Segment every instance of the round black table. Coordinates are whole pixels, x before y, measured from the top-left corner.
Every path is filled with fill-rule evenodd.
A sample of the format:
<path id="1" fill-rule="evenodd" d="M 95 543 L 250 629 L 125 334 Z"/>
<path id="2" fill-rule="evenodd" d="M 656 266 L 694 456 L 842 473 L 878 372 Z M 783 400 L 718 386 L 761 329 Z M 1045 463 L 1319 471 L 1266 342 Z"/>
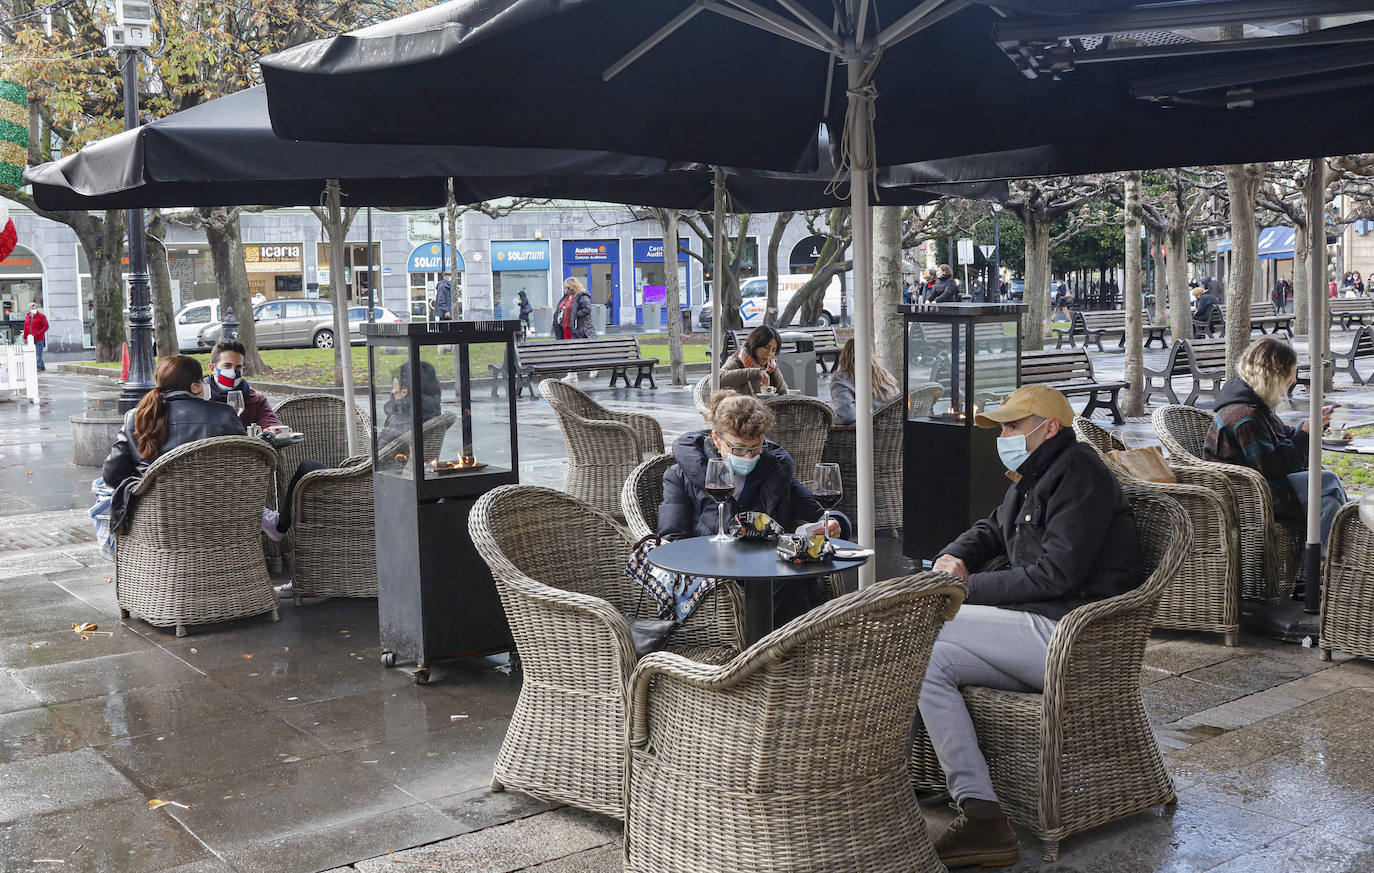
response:
<path id="1" fill-rule="evenodd" d="M 1343 446 L 1329 444 L 1323 441 L 1322 447 L 1324 451 L 1328 451 L 1342 453 L 1374 455 L 1374 439 L 1364 438 L 1356 438 L 1349 443 Z"/>
<path id="2" fill-rule="evenodd" d="M 274 445 L 279 448 L 285 446 L 296 445 L 304 442 L 306 438 L 304 434 L 300 433 L 296 433 L 289 436 L 281 437 L 273 437 Z"/>
<path id="3" fill-rule="evenodd" d="M 648 559 L 654 566 L 679 574 L 733 580 L 743 585 L 745 605 L 745 644 L 750 645 L 773 630 L 773 583 L 811 579 L 859 567 L 869 559 L 836 559 L 826 562 L 796 564 L 778 559 L 774 540 L 737 540 L 725 543 L 715 543 L 708 537 L 695 537 L 665 543 L 649 552 Z M 836 548 L 860 548 L 856 543 L 831 538 Z"/>

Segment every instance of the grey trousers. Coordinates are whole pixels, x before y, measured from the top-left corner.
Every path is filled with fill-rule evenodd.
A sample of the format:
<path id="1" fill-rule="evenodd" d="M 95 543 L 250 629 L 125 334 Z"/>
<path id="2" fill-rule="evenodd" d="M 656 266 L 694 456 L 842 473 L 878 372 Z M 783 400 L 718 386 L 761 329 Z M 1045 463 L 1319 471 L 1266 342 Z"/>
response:
<path id="1" fill-rule="evenodd" d="M 960 686 L 977 685 L 1012 691 L 1042 691 L 1048 644 L 1057 622 L 1037 614 L 982 605 L 964 605 L 937 636 L 919 700 L 919 712 L 946 778 L 951 796 L 960 803 L 970 798 L 997 801 L 984 756 L 979 748 L 973 723 L 960 692 Z"/>

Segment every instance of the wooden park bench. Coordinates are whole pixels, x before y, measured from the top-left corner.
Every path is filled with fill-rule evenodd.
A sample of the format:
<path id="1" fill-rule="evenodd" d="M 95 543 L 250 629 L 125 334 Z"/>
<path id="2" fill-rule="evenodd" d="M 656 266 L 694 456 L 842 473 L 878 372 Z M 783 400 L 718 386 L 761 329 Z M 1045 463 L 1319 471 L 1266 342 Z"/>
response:
<path id="1" fill-rule="evenodd" d="M 517 342 L 515 348 L 517 395 L 528 388 L 530 398 L 535 399 L 535 382 L 552 375 L 603 370 L 611 370 L 610 386 L 614 388 L 618 380 L 623 380 L 626 388 L 631 386 L 627 370 L 636 369 L 636 378 L 633 387 L 640 387 L 647 376 L 651 388 L 657 388 L 653 372 L 659 358 L 642 358 L 637 337 L 627 334 L 581 339 Z M 498 396 L 498 387 L 505 377 L 505 364 L 488 364 L 492 377 L 492 397 Z"/>
<path id="2" fill-rule="evenodd" d="M 1225 335 L 1225 317 L 1224 304 L 1218 303 L 1213 308 L 1205 325 L 1193 319 L 1194 339 L 1201 339 L 1212 338 Z"/>
<path id="3" fill-rule="evenodd" d="M 1328 307 L 1329 317 L 1332 324 L 1338 324 L 1345 330 L 1349 330 L 1353 323 L 1357 323 L 1363 325 L 1374 324 L 1374 299 L 1368 298 L 1334 298 L 1328 300 Z"/>
<path id="4" fill-rule="evenodd" d="M 1349 350 L 1345 352 L 1332 352 L 1331 356 L 1335 360 L 1335 369 L 1347 372 L 1356 384 L 1367 385 L 1374 379 L 1374 373 L 1367 377 L 1362 378 L 1356 368 L 1356 360 L 1360 358 L 1374 358 L 1374 325 L 1362 325 L 1356 333 L 1353 341 Z"/>
<path id="5" fill-rule="evenodd" d="M 1071 314 L 1070 329 L 1055 328 L 1057 338 L 1056 349 L 1062 349 L 1063 339 L 1068 338 L 1072 347 L 1076 348 L 1076 336 L 1083 335 L 1086 346 L 1090 341 L 1096 344 L 1100 352 L 1105 351 L 1102 342 L 1103 334 L 1119 335 L 1118 348 L 1124 348 L 1126 329 L 1126 310 L 1085 311 L 1075 310 Z M 1141 321 L 1144 326 L 1148 320 L 1148 316 L 1142 311 Z"/>
<path id="6" fill-rule="evenodd" d="M 1291 340 L 1293 334 L 1292 329 L 1293 315 L 1277 313 L 1273 303 L 1269 301 L 1251 302 L 1250 308 L 1251 324 L 1251 332 L 1258 329 L 1263 333 L 1277 333 L 1282 329 Z"/>
<path id="7" fill-rule="evenodd" d="M 1128 386 L 1126 382 L 1099 382 L 1094 375 L 1093 367 L 1086 348 L 1077 348 L 1068 350 L 1023 351 L 1020 364 L 1022 384 L 1048 384 L 1068 396 L 1088 394 L 1089 400 L 1081 414 L 1087 419 L 1099 407 L 1111 412 L 1115 424 L 1122 424 L 1126 421 L 1119 407 L 1119 393 Z"/>
<path id="8" fill-rule="evenodd" d="M 1164 366 L 1158 369 L 1144 368 L 1144 402 L 1148 404 L 1153 393 L 1163 392 L 1173 404 L 1181 403 L 1172 385 L 1173 378 L 1180 376 L 1192 376 L 1192 389 L 1185 404 L 1191 405 L 1202 392 L 1214 395 L 1225 378 L 1225 348 L 1226 342 L 1225 337 L 1214 339 L 1177 340 L 1171 346 Z M 1211 389 L 1203 389 L 1201 384 L 1205 381 L 1212 383 Z"/>
<path id="9" fill-rule="evenodd" d="M 780 334 L 793 333 L 805 333 L 813 340 L 816 357 L 821 366 L 823 372 L 832 372 L 837 368 L 839 357 L 844 345 L 839 340 L 834 328 L 829 326 L 804 327 L 800 326 L 791 326 L 784 328 L 777 328 Z M 747 330 L 727 330 L 724 340 L 724 353 L 727 357 L 736 353 L 743 344 L 751 331 Z M 795 351 L 795 343 L 784 340 L 781 344 L 780 352 Z"/>

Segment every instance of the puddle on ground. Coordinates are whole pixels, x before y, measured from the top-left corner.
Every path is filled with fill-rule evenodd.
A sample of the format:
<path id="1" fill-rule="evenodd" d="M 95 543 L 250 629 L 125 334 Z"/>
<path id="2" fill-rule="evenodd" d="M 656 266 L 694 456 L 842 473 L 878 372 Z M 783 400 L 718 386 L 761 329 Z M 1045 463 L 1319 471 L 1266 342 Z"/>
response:
<path id="1" fill-rule="evenodd" d="M 1190 728 L 1178 730 L 1174 736 L 1190 745 L 1205 741 L 1229 732 L 1233 729 L 1209 725 L 1197 725 Z"/>

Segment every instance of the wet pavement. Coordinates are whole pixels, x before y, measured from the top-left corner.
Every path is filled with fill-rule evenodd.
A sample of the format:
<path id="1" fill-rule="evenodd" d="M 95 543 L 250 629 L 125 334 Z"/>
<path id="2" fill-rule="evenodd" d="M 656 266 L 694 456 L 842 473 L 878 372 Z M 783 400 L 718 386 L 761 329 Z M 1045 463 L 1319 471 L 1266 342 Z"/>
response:
<path id="1" fill-rule="evenodd" d="M 428 687 L 378 663 L 376 604 L 371 601 L 282 602 L 279 623 L 259 619 L 202 627 L 183 639 L 135 620 L 119 622 L 109 563 L 99 558 L 85 512 L 93 469 L 73 467 L 67 417 L 116 395 L 108 380 L 45 373 L 41 405 L 0 402 L 0 786 L 0 871 L 273 871 L 442 869 L 456 871 L 610 871 L 620 869 L 619 825 L 606 818 L 487 789 L 491 766 L 521 681 L 503 657 L 436 664 Z M 1374 710 L 1374 663 L 1343 657 L 1322 663 L 1315 651 L 1242 634 L 1240 646 L 1226 649 L 1217 636 L 1160 632 L 1151 641 L 1142 677 L 1146 705 L 1180 794 L 1179 807 L 1137 815 L 1064 841 L 1061 871 L 1374 871 L 1374 760 L 1366 735 Z M 546 403 L 520 400 L 521 480 L 558 488 L 562 479 L 562 441 Z M 607 405 L 652 410 L 669 437 L 700 425 L 687 389 L 609 390 L 584 378 L 582 384 Z M 1023 833 L 1021 870 L 1042 867 L 1036 845 Z M 1094 355 L 1100 376 L 1119 372 L 1120 355 Z M 1374 406 L 1374 395 L 1347 391 L 1353 415 Z M 883 574 L 901 571 L 895 541 L 887 540 Z M 109 633 L 80 638 L 70 625 L 88 620 Z M 934 802 L 924 809 L 934 829 L 952 814 Z M 1149 426 L 1131 421 L 1126 434 L 1147 442 Z M 148 810 L 152 798 L 173 802 Z"/>

